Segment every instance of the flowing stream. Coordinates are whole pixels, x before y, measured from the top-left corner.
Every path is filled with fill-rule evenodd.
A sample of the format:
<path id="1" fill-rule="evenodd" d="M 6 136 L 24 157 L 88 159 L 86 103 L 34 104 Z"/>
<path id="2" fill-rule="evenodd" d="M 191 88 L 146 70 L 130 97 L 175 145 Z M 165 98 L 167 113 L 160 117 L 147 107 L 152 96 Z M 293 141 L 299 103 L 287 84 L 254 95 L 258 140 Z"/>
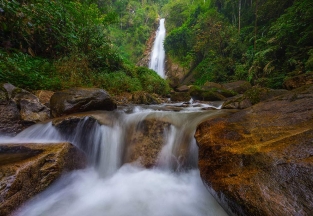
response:
<path id="1" fill-rule="evenodd" d="M 166 32 L 165 27 L 165 23 L 164 25 L 165 20 L 163 17 L 159 22 L 159 27 L 156 33 L 156 36 L 151 54 L 150 62 L 149 64 L 149 68 L 157 72 L 160 77 L 164 78 L 165 76 L 164 70 L 165 52 L 163 44 L 165 37 Z"/>
<path id="2" fill-rule="evenodd" d="M 197 125 L 204 120 L 220 114 L 223 110 L 204 111 L 202 105 L 186 108 L 182 108 L 178 111 L 164 111 L 166 105 L 145 107 L 141 106 L 119 108 L 119 110 L 110 112 L 105 111 L 97 112 L 91 117 L 82 117 L 80 121 L 65 132 L 53 126 L 51 122 L 44 124 L 37 124 L 25 130 L 13 138 L 0 137 L 0 143 L 35 142 L 46 143 L 65 141 L 69 141 L 86 153 L 90 164 L 86 169 L 73 171 L 64 175 L 45 191 L 36 196 L 14 214 L 20 216 L 104 216 L 222 216 L 227 214 L 208 191 L 201 179 L 197 166 L 198 154 L 198 148 L 193 136 Z M 161 129 L 158 133 L 161 137 L 162 143 L 155 165 L 148 169 L 142 166 L 140 159 L 132 162 L 127 162 L 127 157 L 130 139 L 136 132 L 144 127 L 148 120 L 153 120 L 161 123 Z M 205 105 L 209 107 L 213 105 Z"/>

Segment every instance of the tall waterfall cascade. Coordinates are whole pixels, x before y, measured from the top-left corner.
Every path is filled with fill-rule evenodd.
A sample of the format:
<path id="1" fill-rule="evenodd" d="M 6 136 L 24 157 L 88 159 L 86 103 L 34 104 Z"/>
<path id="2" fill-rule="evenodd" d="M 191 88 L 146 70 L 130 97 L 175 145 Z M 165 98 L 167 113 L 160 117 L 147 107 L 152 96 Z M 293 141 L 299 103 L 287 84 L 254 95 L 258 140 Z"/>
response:
<path id="1" fill-rule="evenodd" d="M 156 36 L 151 54 L 150 62 L 149 64 L 149 68 L 157 72 L 160 77 L 164 78 L 165 76 L 164 68 L 165 56 L 165 52 L 163 43 L 165 38 L 166 33 L 165 24 L 165 20 L 163 17 L 159 22 L 159 27 L 156 33 Z"/>
<path id="2" fill-rule="evenodd" d="M 128 109 L 124 108 L 116 111 L 104 111 L 99 114 L 106 119 L 112 119 L 107 125 L 101 124 L 90 117 L 84 117 L 70 130 L 65 134 L 50 123 L 33 125 L 14 137 L 0 137 L 0 143 L 13 143 L 58 142 L 69 141 L 85 152 L 90 162 L 90 166 L 82 170 L 73 171 L 64 175 L 54 184 L 21 207 L 14 215 L 21 216 L 61 216 L 91 215 L 96 216 L 162 216 L 166 215 L 177 216 L 227 216 L 227 214 L 209 192 L 201 180 L 199 171 L 197 167 L 198 149 L 194 136 L 196 126 L 205 119 L 218 115 L 219 110 L 203 111 L 201 107 L 183 108 L 179 111 L 163 111 L 155 107 L 148 107 L 136 106 Z M 160 130 L 163 145 L 158 154 L 157 161 L 153 168 L 148 169 L 140 165 L 140 161 L 125 164 L 124 158 L 127 151 L 129 138 L 133 132 L 142 128 L 145 121 L 151 119 L 159 119 L 168 122 L 170 126 Z M 186 163 L 181 163 L 182 151 L 187 152 Z"/>

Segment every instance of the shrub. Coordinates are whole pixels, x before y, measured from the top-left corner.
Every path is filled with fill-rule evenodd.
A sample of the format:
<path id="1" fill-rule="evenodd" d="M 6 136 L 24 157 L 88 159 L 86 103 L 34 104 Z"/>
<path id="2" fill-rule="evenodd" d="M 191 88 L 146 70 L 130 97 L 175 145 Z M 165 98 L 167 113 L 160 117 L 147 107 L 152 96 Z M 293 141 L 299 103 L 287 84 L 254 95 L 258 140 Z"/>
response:
<path id="1" fill-rule="evenodd" d="M 110 92 L 112 94 L 118 94 L 124 92 L 142 91 L 142 87 L 140 82 L 138 78 L 133 78 L 129 76 L 127 76 L 124 72 L 120 71 L 119 72 L 109 73 L 101 73 L 97 75 L 97 81 L 95 81 L 95 85 L 99 87 L 103 88 Z"/>
<path id="2" fill-rule="evenodd" d="M 46 59 L 37 57 L 32 57 L 26 54 L 20 53 L 14 53 L 10 54 L 0 51 L 0 83 L 10 83 L 19 87 L 31 90 L 32 89 L 44 89 L 57 90 L 61 88 L 61 80 L 55 76 L 56 70 L 52 63 Z"/>
<path id="3" fill-rule="evenodd" d="M 161 95 L 167 95 L 169 92 L 170 87 L 166 80 L 165 80 L 159 76 L 156 72 L 145 67 L 138 67 L 137 70 L 138 77 L 145 91 L 146 91 L 150 93 L 155 93 Z"/>

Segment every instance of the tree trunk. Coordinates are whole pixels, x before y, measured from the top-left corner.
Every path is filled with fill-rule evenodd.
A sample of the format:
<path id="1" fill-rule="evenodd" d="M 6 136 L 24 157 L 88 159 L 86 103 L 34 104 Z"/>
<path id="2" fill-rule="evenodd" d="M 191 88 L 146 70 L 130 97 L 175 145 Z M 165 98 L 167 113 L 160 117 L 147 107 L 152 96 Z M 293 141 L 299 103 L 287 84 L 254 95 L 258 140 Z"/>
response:
<path id="1" fill-rule="evenodd" d="M 258 12 L 258 0 L 256 0 L 255 3 L 255 21 L 254 36 L 254 53 L 256 50 L 256 46 L 257 32 L 257 26 Z"/>
<path id="2" fill-rule="evenodd" d="M 239 6 L 238 21 L 238 32 L 240 35 L 241 25 L 241 0 L 239 0 Z"/>

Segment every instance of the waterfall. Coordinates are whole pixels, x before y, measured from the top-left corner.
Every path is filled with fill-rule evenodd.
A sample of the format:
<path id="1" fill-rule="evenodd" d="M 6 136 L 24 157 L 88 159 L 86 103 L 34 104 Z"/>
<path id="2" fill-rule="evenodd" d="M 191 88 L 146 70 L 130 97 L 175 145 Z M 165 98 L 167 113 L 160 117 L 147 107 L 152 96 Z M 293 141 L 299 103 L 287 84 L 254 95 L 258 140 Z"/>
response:
<path id="1" fill-rule="evenodd" d="M 55 142 L 68 141 L 87 153 L 90 165 L 87 169 L 73 171 L 61 177 L 56 183 L 27 203 L 13 215 L 20 216 L 37 216 L 41 215 L 54 216 L 60 215 L 65 216 L 88 215 L 99 216 L 103 215 L 110 216 L 161 216 L 165 215 L 180 216 L 223 216 L 227 214 L 207 190 L 200 178 L 199 170 L 197 168 L 197 145 L 193 136 L 197 125 L 205 119 L 219 114 L 223 110 L 211 111 L 191 110 L 187 108 L 178 112 L 162 111 L 156 107 L 141 107 L 137 106 L 127 110 L 122 110 L 109 112 L 105 111 L 97 114 L 105 119 L 110 119 L 109 123 L 101 124 L 92 117 L 85 117 L 78 121 L 74 127 L 62 129 L 54 127 L 51 122 L 30 127 L 13 138 L 0 138 L 0 142 L 33 142 L 37 141 L 50 143 Z M 140 161 L 129 163 L 125 161 L 127 157 L 127 149 L 133 147 L 128 143 L 133 134 L 139 130 L 144 133 L 147 129 L 144 124 L 151 120 L 165 122 L 169 125 L 158 132 L 163 140 L 155 165 L 152 169 L 147 169 L 140 165 Z M 136 134 L 135 140 L 139 138 Z"/>
<path id="2" fill-rule="evenodd" d="M 160 77 L 164 78 L 165 76 L 164 70 L 165 52 L 163 44 L 165 37 L 166 32 L 164 23 L 166 19 L 162 18 L 159 22 L 159 27 L 156 33 L 156 36 L 151 54 L 151 60 L 150 58 L 149 68 L 157 72 Z"/>

